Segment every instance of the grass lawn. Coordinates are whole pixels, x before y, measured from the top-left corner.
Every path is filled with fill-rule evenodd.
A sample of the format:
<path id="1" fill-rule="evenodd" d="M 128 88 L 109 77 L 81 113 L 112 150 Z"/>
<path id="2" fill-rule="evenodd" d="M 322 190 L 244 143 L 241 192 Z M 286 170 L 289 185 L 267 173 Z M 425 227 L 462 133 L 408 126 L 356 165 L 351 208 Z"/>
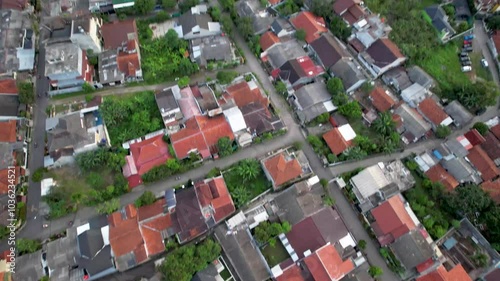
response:
<path id="1" fill-rule="evenodd" d="M 473 70 L 477 76 L 487 81 L 493 81 L 492 75 L 488 68 L 483 67 L 481 63 L 481 60 L 483 57 L 481 53 L 470 53 L 470 55 L 469 55 L 471 59 L 472 65 Z"/>
<path id="2" fill-rule="evenodd" d="M 432 55 L 420 61 L 419 65 L 434 78 L 440 85 L 442 89 L 452 89 L 456 85 L 460 85 L 470 81 L 467 75 L 461 71 L 461 66 L 458 54 L 459 49 L 457 45 L 452 42 L 449 43 L 436 49 L 431 54 Z"/>
<path id="3" fill-rule="evenodd" d="M 271 268 L 280 263 L 284 261 L 290 257 L 286 250 L 280 241 L 277 241 L 274 247 L 269 245 L 269 244 L 260 249 L 263 255 L 268 263 L 269 267 Z"/>
<path id="4" fill-rule="evenodd" d="M 357 135 L 365 136 L 372 140 L 373 141 L 377 140 L 380 136 L 373 130 L 364 123 L 362 119 L 357 119 L 355 120 L 349 120 L 349 123 Z"/>

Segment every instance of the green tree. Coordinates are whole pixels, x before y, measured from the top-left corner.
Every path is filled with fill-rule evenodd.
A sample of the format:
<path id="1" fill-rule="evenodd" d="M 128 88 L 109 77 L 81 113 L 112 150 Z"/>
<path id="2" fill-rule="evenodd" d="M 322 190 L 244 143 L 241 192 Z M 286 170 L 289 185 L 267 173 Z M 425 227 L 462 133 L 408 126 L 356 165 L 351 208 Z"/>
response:
<path id="1" fill-rule="evenodd" d="M 473 126 L 473 128 L 477 130 L 482 136 L 484 136 L 488 133 L 489 129 L 488 125 L 482 122 L 476 122 Z"/>
<path id="2" fill-rule="evenodd" d="M 370 266 L 369 271 L 368 271 L 371 277 L 372 276 L 374 278 L 380 277 L 383 273 L 382 269 L 380 267 L 374 266 Z"/>
<path id="3" fill-rule="evenodd" d="M 233 10 L 235 5 L 235 0 L 220 0 L 219 2 L 221 6 L 223 9 L 224 10 L 229 12 Z"/>
<path id="4" fill-rule="evenodd" d="M 29 82 L 20 82 L 17 84 L 18 90 L 19 102 L 23 104 L 32 104 L 35 102 L 35 98 L 33 84 Z"/>
<path id="5" fill-rule="evenodd" d="M 120 208 L 120 203 L 119 199 L 115 198 L 108 201 L 102 203 L 96 207 L 96 209 L 97 213 L 102 214 L 106 214 L 108 215 L 116 211 Z"/>
<path id="6" fill-rule="evenodd" d="M 233 31 L 233 23 L 230 17 L 231 16 L 226 15 L 222 15 L 220 22 L 222 24 L 224 31 L 230 35 L 232 35 Z"/>
<path id="7" fill-rule="evenodd" d="M 303 29 L 297 29 L 295 33 L 295 37 L 296 39 L 301 41 L 305 41 L 306 35 L 307 35 L 305 30 Z"/>
<path id="8" fill-rule="evenodd" d="M 356 101 L 351 101 L 346 104 L 339 107 L 339 113 L 351 119 L 359 119 L 362 117 L 362 113 L 361 108 L 358 102 Z"/>
<path id="9" fill-rule="evenodd" d="M 93 188 L 99 189 L 105 186 L 106 183 L 103 178 L 99 173 L 95 172 L 91 172 L 87 175 L 86 180 L 87 184 L 91 186 Z"/>
<path id="10" fill-rule="evenodd" d="M 437 126 L 435 133 L 437 137 L 443 139 L 450 135 L 451 134 L 451 130 L 448 126 L 442 125 L 438 125 L 440 126 Z"/>
<path id="11" fill-rule="evenodd" d="M 251 194 L 249 190 L 244 186 L 242 185 L 238 185 L 231 193 L 231 195 L 235 203 L 238 208 L 242 206 L 248 202 L 251 198 Z"/>
<path id="12" fill-rule="evenodd" d="M 239 74 L 235 71 L 219 71 L 216 76 L 217 80 L 222 84 L 228 84 L 232 82 L 238 75 Z"/>
<path id="13" fill-rule="evenodd" d="M 489 17 L 485 20 L 487 27 L 491 30 L 499 30 L 500 28 L 500 15 L 496 14 L 494 15 Z"/>
<path id="14" fill-rule="evenodd" d="M 493 202 L 487 193 L 480 188 L 476 185 L 470 184 L 460 186 L 454 189 L 454 192 L 448 194 L 446 199 L 446 203 L 452 213 L 459 214 L 468 218 L 471 222 L 475 221 L 476 214 L 481 214 L 489 209 L 493 204 Z"/>
<path id="15" fill-rule="evenodd" d="M 471 259 L 476 266 L 481 267 L 485 267 L 488 265 L 489 259 L 487 255 L 483 253 L 475 253 L 471 258 Z"/>
<path id="16" fill-rule="evenodd" d="M 328 180 L 323 178 L 321 180 L 320 178 L 320 183 L 324 189 L 325 188 L 328 186 Z"/>
<path id="17" fill-rule="evenodd" d="M 332 101 L 336 106 L 342 106 L 348 103 L 349 101 L 349 96 L 347 94 L 343 93 L 338 93 L 338 94 L 333 96 Z"/>
<path id="18" fill-rule="evenodd" d="M 219 8 L 217 7 L 210 7 L 209 11 L 211 18 L 212 16 L 213 21 L 217 22 L 220 21 L 221 17 L 221 12 Z"/>
<path id="19" fill-rule="evenodd" d="M 330 31 L 337 37 L 344 41 L 346 41 L 351 34 L 351 29 L 341 17 L 337 16 L 332 16 L 332 18 L 330 22 Z"/>
<path id="20" fill-rule="evenodd" d="M 177 4 L 177 1 L 175 0 L 161 0 L 162 6 L 166 9 L 170 9 L 174 8 Z"/>
<path id="21" fill-rule="evenodd" d="M 363 250 L 366 249 L 367 243 L 365 240 L 360 240 L 358 243 L 358 247 Z"/>
<path id="22" fill-rule="evenodd" d="M 287 88 L 285 83 L 281 81 L 278 81 L 275 86 L 277 93 L 282 94 L 287 94 Z"/>
<path id="23" fill-rule="evenodd" d="M 229 137 L 221 137 L 217 142 L 217 146 L 218 152 L 221 157 L 225 157 L 230 155 L 233 153 L 233 149 L 232 145 L 233 143 Z"/>
<path id="24" fill-rule="evenodd" d="M 261 169 L 258 161 L 254 159 L 244 159 L 238 163 L 238 166 L 236 167 L 236 171 L 238 175 L 242 178 L 244 182 L 251 181 L 255 179 L 260 175 Z"/>
<path id="25" fill-rule="evenodd" d="M 16 242 L 16 249 L 19 255 L 33 253 L 41 249 L 41 244 L 39 241 L 35 240 L 27 239 L 23 238 L 19 238 Z"/>
<path id="26" fill-rule="evenodd" d="M 154 9 L 156 2 L 155 0 L 135 0 L 134 9 L 138 11 L 140 14 L 145 15 L 152 11 Z"/>
<path id="27" fill-rule="evenodd" d="M 335 96 L 342 93 L 345 93 L 345 91 L 342 80 L 340 78 L 334 77 L 330 79 L 329 79 L 326 85 L 328 92 L 333 96 Z"/>
<path id="28" fill-rule="evenodd" d="M 375 131 L 383 136 L 388 136 L 393 132 L 395 131 L 395 123 L 390 112 L 382 112 L 384 113 L 379 113 L 379 117 L 374 121 L 372 125 Z"/>
<path id="29" fill-rule="evenodd" d="M 238 19 L 237 26 L 238 30 L 241 36 L 246 39 L 250 37 L 250 36 L 254 34 L 253 27 L 252 19 L 249 17 L 243 17 Z"/>
<path id="30" fill-rule="evenodd" d="M 168 169 L 173 173 L 174 173 L 178 172 L 181 168 L 181 166 L 180 162 L 176 159 L 168 159 L 165 164 Z"/>
<path id="31" fill-rule="evenodd" d="M 366 157 L 367 156 L 367 152 L 363 150 L 359 147 L 356 146 L 354 147 L 349 148 L 342 153 L 342 156 L 347 160 L 360 160 Z"/>
<path id="32" fill-rule="evenodd" d="M 315 118 L 315 122 L 318 123 L 324 123 L 328 122 L 329 118 L 330 118 L 330 114 L 327 112 L 322 114 L 321 114 Z"/>
<path id="33" fill-rule="evenodd" d="M 3 225 L 0 225 L 0 239 L 5 239 L 3 238 L 9 237 L 7 236 L 11 233 L 10 232 L 9 228 Z"/>
<path id="34" fill-rule="evenodd" d="M 320 17 L 322 17 L 326 20 L 329 20 L 332 16 L 331 5 L 332 1 L 317 0 L 313 0 L 309 2 L 311 3 L 311 5 L 310 9 L 312 13 Z"/>
<path id="35" fill-rule="evenodd" d="M 179 8 L 182 14 L 186 12 L 193 7 L 201 3 L 200 2 L 199 0 L 185 0 L 183 1 L 179 1 Z"/>
<path id="36" fill-rule="evenodd" d="M 146 191 L 137 199 L 136 199 L 134 203 L 137 208 L 144 206 L 150 205 L 154 203 L 156 201 L 156 197 L 154 193 L 150 191 Z"/>
<path id="37" fill-rule="evenodd" d="M 355 145 L 360 147 L 363 150 L 370 152 L 376 151 L 377 147 L 377 145 L 370 140 L 367 136 L 361 135 L 357 135 L 354 139 L 353 141 Z"/>
<path id="38" fill-rule="evenodd" d="M 190 82 L 190 78 L 187 76 L 185 76 L 181 78 L 178 81 L 178 85 L 180 88 L 184 88 L 188 86 Z"/>
<path id="39" fill-rule="evenodd" d="M 42 167 L 43 168 L 38 168 L 32 175 L 32 181 L 35 182 L 41 182 L 44 176 L 45 169 Z"/>

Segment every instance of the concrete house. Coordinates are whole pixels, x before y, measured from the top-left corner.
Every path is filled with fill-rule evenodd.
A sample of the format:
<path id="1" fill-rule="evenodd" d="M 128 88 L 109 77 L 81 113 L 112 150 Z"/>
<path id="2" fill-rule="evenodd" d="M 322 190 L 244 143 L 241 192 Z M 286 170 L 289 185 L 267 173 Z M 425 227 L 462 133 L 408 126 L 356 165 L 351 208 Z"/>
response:
<path id="1" fill-rule="evenodd" d="M 102 24 L 102 19 L 95 17 L 91 17 L 89 18 L 80 18 L 72 21 L 71 26 L 71 32 L 70 41 L 79 46 L 82 50 L 86 50 L 91 49 L 96 55 L 102 51 L 102 37 L 100 31 Z"/>
<path id="2" fill-rule="evenodd" d="M 432 5 L 424 9 L 424 19 L 433 25 L 436 30 L 438 34 L 439 39 L 443 42 L 447 42 L 456 32 L 455 31 L 448 22 L 448 17 L 440 5 Z"/>
<path id="3" fill-rule="evenodd" d="M 211 18 L 207 13 L 207 9 L 206 5 L 200 5 L 193 7 L 187 12 L 180 16 L 178 21 L 178 25 L 174 28 L 178 34 L 180 38 L 187 40 L 209 36 L 217 35 L 221 34 L 221 25 L 217 22 L 213 22 Z"/>

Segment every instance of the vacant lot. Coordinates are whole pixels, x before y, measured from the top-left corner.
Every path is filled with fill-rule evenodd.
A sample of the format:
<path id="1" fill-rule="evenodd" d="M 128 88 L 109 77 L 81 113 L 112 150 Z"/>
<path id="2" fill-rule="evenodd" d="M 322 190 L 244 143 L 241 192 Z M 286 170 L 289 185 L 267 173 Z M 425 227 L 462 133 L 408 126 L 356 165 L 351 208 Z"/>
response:
<path id="1" fill-rule="evenodd" d="M 267 262 L 270 268 L 274 267 L 274 266 L 279 264 L 289 258 L 289 255 L 284 247 L 280 241 L 277 241 L 275 245 L 274 246 L 268 245 L 261 247 L 261 251 Z"/>

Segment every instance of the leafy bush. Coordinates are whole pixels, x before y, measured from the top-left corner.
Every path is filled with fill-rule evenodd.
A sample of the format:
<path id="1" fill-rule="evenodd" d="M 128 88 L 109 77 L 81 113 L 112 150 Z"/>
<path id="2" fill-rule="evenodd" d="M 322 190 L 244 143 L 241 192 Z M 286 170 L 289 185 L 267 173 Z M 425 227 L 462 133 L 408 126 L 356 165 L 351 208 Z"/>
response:
<path id="1" fill-rule="evenodd" d="M 484 136 L 488 133 L 489 129 L 488 125 L 482 122 L 476 122 L 473 126 L 473 128 L 477 130 L 482 136 Z"/>
<path id="2" fill-rule="evenodd" d="M 273 239 L 280 234 L 284 234 L 288 233 L 291 229 L 291 227 L 289 223 L 285 221 L 286 222 L 280 223 L 269 223 L 268 221 L 264 221 L 259 224 L 254 230 L 254 236 L 257 241 L 262 244 L 269 243 L 271 239 Z"/>
<path id="3" fill-rule="evenodd" d="M 43 180 L 45 169 L 43 167 L 36 169 L 32 176 L 32 181 L 35 182 L 41 182 L 42 178 Z"/>
<path id="4" fill-rule="evenodd" d="M 137 208 L 144 206 L 150 205 L 154 203 L 156 201 L 156 197 L 154 193 L 150 191 L 145 191 L 134 203 Z"/>
<path id="5" fill-rule="evenodd" d="M 235 71 L 219 71 L 216 76 L 217 80 L 222 84 L 228 84 L 232 82 L 238 75 L 239 74 Z"/>
<path id="6" fill-rule="evenodd" d="M 123 142 L 143 136 L 147 134 L 158 130 L 162 128 L 163 124 L 160 113 L 158 110 L 153 92 L 142 92 L 130 97 L 110 97 L 106 98 L 100 107 L 101 112 L 110 136 L 112 145 L 117 146 L 121 145 Z"/>
<path id="7" fill-rule="evenodd" d="M 120 203 L 119 199 L 115 198 L 114 199 L 104 202 L 97 206 L 96 209 L 97 213 L 102 214 L 108 214 L 108 215 L 116 211 L 120 208 Z"/>
<path id="8" fill-rule="evenodd" d="M 27 239 L 23 238 L 19 238 L 16 242 L 16 249 L 18 254 L 20 255 L 33 253 L 37 251 L 42 248 L 42 246 L 40 242 L 36 240 Z"/>

